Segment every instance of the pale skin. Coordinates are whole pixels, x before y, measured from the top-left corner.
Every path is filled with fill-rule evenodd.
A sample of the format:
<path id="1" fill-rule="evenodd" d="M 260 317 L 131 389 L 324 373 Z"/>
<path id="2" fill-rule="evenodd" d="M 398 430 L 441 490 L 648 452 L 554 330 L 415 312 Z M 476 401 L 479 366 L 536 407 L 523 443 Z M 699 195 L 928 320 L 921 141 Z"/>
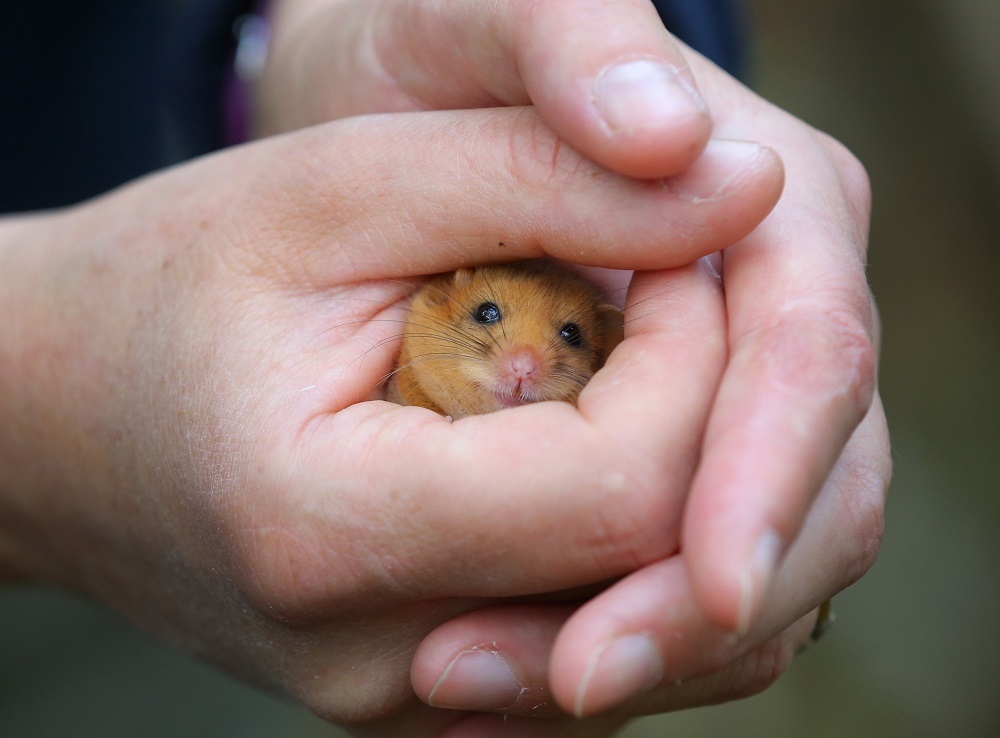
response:
<path id="1" fill-rule="evenodd" d="M 877 324 L 864 276 L 869 194 L 862 168 L 840 145 L 758 98 L 660 30 L 645 2 L 440 3 L 358 2 L 287 0 L 276 7 L 274 46 L 261 93 L 261 132 L 271 133 L 365 112 L 396 110 L 404 115 L 347 119 L 205 158 L 67 211 L 4 221 L 0 233 L 0 290 L 5 326 L 0 355 L 0 558 L 5 576 L 66 585 L 115 606 L 160 635 L 246 679 L 287 692 L 321 714 L 363 733 L 421 735 L 607 735 L 631 715 L 720 701 L 761 689 L 779 675 L 813 626 L 815 605 L 865 573 L 877 551 L 889 465 L 885 421 L 874 388 Z M 484 261 L 544 255 L 608 269 L 639 269 L 628 290 L 626 339 L 581 396 L 578 411 L 562 403 L 528 406 L 450 423 L 428 411 L 365 401 L 393 361 L 391 346 L 369 350 L 391 334 L 411 277 Z M 594 112 L 613 63 L 638 59 L 678 69 L 683 93 L 642 121 Z M 408 114 L 407 111 L 533 103 L 534 108 Z M 700 257 L 718 251 L 725 289 Z M 578 587 L 579 609 L 546 594 Z M 519 716 L 567 714 L 589 718 L 537 720 Z M 589 584 L 618 580 L 599 594 Z"/>

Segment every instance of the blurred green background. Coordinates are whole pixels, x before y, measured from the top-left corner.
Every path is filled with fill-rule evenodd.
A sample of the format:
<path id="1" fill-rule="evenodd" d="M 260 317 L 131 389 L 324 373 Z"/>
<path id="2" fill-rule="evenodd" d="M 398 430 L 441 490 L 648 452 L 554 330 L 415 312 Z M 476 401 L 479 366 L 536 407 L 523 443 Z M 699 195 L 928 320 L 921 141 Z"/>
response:
<path id="1" fill-rule="evenodd" d="M 869 275 L 881 308 L 885 334 L 881 386 L 892 429 L 896 472 L 887 512 L 887 531 L 878 563 L 862 581 L 837 598 L 838 623 L 821 644 L 798 658 L 780 682 L 765 694 L 740 702 L 637 721 L 623 734 L 628 738 L 659 736 L 999 736 L 1000 665 L 1000 497 L 997 493 L 1000 458 L 1000 295 L 998 217 L 1000 210 L 1000 2 L 993 0 L 750 0 L 755 36 L 753 84 L 763 95 L 848 144 L 867 165 L 875 192 Z M 301 709 L 261 695 L 162 647 L 101 608 L 48 591 L 21 590 L 0 592 L 0 736 L 25 737 L 340 736 Z"/>

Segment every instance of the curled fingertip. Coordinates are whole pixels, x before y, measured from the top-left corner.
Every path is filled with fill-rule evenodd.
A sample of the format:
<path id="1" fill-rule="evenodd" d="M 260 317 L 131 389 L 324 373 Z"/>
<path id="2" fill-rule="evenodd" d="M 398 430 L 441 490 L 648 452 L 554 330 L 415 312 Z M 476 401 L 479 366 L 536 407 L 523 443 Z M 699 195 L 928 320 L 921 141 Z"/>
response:
<path id="1" fill-rule="evenodd" d="M 783 177 L 780 159 L 773 150 L 757 142 L 739 140 L 711 139 L 701 155 L 684 173 L 671 179 L 666 183 L 670 190 L 679 196 L 694 202 L 716 201 L 722 199 L 735 190 L 744 179 L 763 173 L 763 170 L 773 169 Z"/>
<path id="2" fill-rule="evenodd" d="M 573 714 L 579 718 L 595 713 L 618 704 L 631 697 L 651 691 L 662 681 L 665 667 L 660 649 L 649 634 L 639 633 L 617 636 L 597 647 L 589 658 L 577 688 L 573 706 Z"/>
<path id="3" fill-rule="evenodd" d="M 635 59 L 611 65 L 601 71 L 595 80 L 592 98 L 601 122 L 611 134 L 629 133 L 638 129 L 654 127 L 667 128 L 709 116 L 707 105 L 693 85 L 681 75 L 676 67 L 657 59 Z"/>
<path id="4" fill-rule="evenodd" d="M 759 609 L 773 579 L 784 545 L 777 533 L 771 529 L 767 529 L 758 538 L 751 554 L 740 576 L 739 604 L 735 627 L 736 634 L 745 635 L 750 629 L 754 616 Z"/>
<path id="5" fill-rule="evenodd" d="M 474 648 L 460 652 L 447 666 L 441 676 L 432 688 L 426 699 L 428 705 L 441 708 L 484 711 L 508 708 L 515 704 L 525 688 L 518 680 L 503 655 L 494 650 Z"/>

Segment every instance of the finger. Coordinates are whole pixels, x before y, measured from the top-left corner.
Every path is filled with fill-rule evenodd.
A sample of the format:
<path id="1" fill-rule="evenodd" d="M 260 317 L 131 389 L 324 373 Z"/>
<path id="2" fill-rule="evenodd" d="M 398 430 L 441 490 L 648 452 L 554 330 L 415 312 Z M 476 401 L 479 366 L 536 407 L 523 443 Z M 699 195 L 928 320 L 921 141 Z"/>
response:
<path id="1" fill-rule="evenodd" d="M 453 709 L 497 714 L 488 725 L 511 723 L 514 715 L 530 717 L 540 730 L 565 712 L 552 698 L 548 670 L 553 644 L 574 608 L 524 605 L 479 609 L 452 620 L 427 635 L 415 653 L 410 675 L 416 695 L 427 704 Z M 757 693 L 772 684 L 806 642 L 816 622 L 816 613 L 812 611 L 765 641 L 703 676 L 665 680 L 659 686 L 611 707 L 604 717 L 614 720 L 717 703 Z M 533 724 L 520 721 L 512 722 L 526 730 Z M 591 726 L 592 716 L 579 724 Z"/>
<path id="2" fill-rule="evenodd" d="M 749 237 L 725 251 L 723 262 L 731 355 L 705 437 L 704 450 L 686 514 L 683 543 L 698 600 L 714 620 L 724 627 L 745 631 L 759 609 L 778 561 L 794 540 L 813 499 L 850 436 L 869 408 L 874 391 L 876 368 L 875 321 L 864 271 L 869 202 L 865 173 L 846 150 L 746 92 L 708 63 L 692 55 L 692 62 L 710 99 L 744 98 L 739 119 L 720 115 L 719 130 L 773 141 L 788 169 L 787 184 L 778 207 Z"/>
<path id="3" fill-rule="evenodd" d="M 601 0 L 580 0 L 576 2 L 508 3 L 509 12 L 499 19 L 500 39 L 514 59 L 528 96 L 554 130 L 585 156 L 613 170 L 634 177 L 650 179 L 674 175 L 690 165 L 708 141 L 712 126 L 708 109 L 680 49 L 663 26 L 652 4 L 645 0 L 608 3 Z"/>
<path id="4" fill-rule="evenodd" d="M 678 266 L 736 241 L 754 228 L 777 201 L 782 185 L 782 166 L 771 150 L 746 142 L 715 141 L 688 172 L 670 181 L 641 182 L 613 174 L 584 160 L 555 137 L 531 108 L 418 114 L 346 120 L 246 147 L 226 196 L 252 215 L 239 225 L 248 243 L 258 244 L 269 274 L 292 274 L 324 282 L 407 276 L 440 272 L 470 264 L 547 255 L 578 263 L 617 268 L 657 269 Z M 268 173 L 264 184 L 248 171 Z"/>
<path id="5" fill-rule="evenodd" d="M 578 400 L 581 414 L 599 427 L 626 429 L 621 455 L 621 483 L 622 490 L 648 490 L 647 494 L 678 511 L 692 474 L 703 430 L 696 419 L 708 416 L 725 358 L 725 316 L 721 287 L 713 270 L 703 261 L 687 267 L 666 272 L 635 273 L 626 303 L 626 340 L 610 357 L 605 371 L 592 378 Z M 674 546 L 677 521 L 652 533 L 663 537 L 664 545 Z M 645 526 L 637 518 L 623 537 L 638 536 Z M 654 489 L 640 480 L 656 480 Z M 636 421 L 642 419 L 641 429 L 636 427 Z"/>
<path id="6" fill-rule="evenodd" d="M 276 86 L 290 78 L 299 83 L 306 122 L 315 122 L 364 113 L 534 104 L 554 130 L 587 158 L 628 176 L 657 179 L 675 174 L 689 166 L 705 146 L 711 131 L 711 118 L 684 57 L 648 0 L 631 0 L 609 3 L 598 0 L 564 0 L 541 3 L 522 0 L 491 4 L 488 12 L 478 0 L 354 3 L 295 9 L 294 17 L 276 17 L 269 74 L 264 84 Z M 275 116 L 292 116 L 296 105 L 274 111 Z M 300 81 L 323 73 L 309 85 Z M 289 117 L 283 127 L 297 122 Z"/>
<path id="7" fill-rule="evenodd" d="M 709 619 L 695 601 L 686 552 L 633 573 L 582 607 L 568 622 L 556 642 L 551 659 L 552 692 L 560 705 L 581 716 L 601 711 L 671 683 L 712 674 L 770 640 L 862 574 L 872 565 L 881 535 L 883 504 L 889 474 L 884 464 L 887 440 L 878 408 L 861 427 L 809 515 L 802 535 L 797 539 L 776 574 L 772 593 L 747 631 L 739 635 Z M 790 644 L 797 648 L 804 643 L 804 639 Z"/>
<path id="8" fill-rule="evenodd" d="M 479 610 L 460 616 L 436 629 L 423 640 L 414 655 L 410 673 L 413 688 L 418 697 L 430 706 L 451 709 L 498 712 L 546 717 L 562 716 L 566 713 L 553 702 L 548 685 L 548 663 L 554 639 L 574 608 L 567 606 L 512 605 Z"/>

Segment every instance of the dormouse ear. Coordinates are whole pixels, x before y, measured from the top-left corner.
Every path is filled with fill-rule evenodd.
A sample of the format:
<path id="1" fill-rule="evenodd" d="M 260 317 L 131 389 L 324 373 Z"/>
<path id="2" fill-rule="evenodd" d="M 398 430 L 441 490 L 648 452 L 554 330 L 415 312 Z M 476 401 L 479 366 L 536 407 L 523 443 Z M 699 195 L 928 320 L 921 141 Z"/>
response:
<path id="1" fill-rule="evenodd" d="M 453 284 L 457 288 L 462 289 L 468 287 L 471 283 L 473 279 L 473 268 L 460 268 L 454 272 Z"/>
<path id="2" fill-rule="evenodd" d="M 463 268 L 450 273 L 438 275 L 428 282 L 424 291 L 428 303 L 435 306 L 443 305 L 452 299 L 452 294 L 455 289 L 465 289 L 472 281 L 473 269 Z"/>
<path id="3" fill-rule="evenodd" d="M 602 367 L 611 353 L 624 339 L 624 312 L 617 307 L 608 303 L 603 303 L 597 306 L 597 325 L 600 338 L 599 350 L 596 357 L 598 364 L 596 368 Z"/>

